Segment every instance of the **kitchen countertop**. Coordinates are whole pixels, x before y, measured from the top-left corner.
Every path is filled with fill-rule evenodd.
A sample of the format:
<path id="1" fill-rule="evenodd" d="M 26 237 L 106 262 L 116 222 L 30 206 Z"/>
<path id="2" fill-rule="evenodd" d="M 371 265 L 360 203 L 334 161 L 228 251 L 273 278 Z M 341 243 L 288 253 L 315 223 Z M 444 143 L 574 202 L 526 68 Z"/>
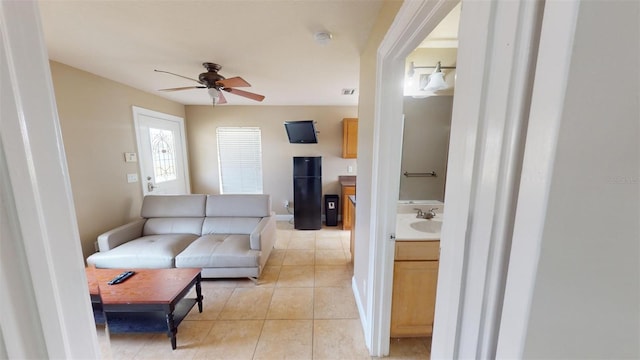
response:
<path id="1" fill-rule="evenodd" d="M 417 218 L 415 213 L 403 213 L 397 214 L 396 227 L 396 241 L 433 241 L 440 240 L 441 236 L 440 230 L 442 222 L 442 214 L 438 213 L 434 218 L 429 220 Z M 425 223 L 426 227 L 434 227 L 434 232 L 426 232 L 417 230 L 410 226 L 413 223 Z"/>
<path id="2" fill-rule="evenodd" d="M 339 182 L 341 186 L 356 186 L 356 176 L 339 176 Z"/>

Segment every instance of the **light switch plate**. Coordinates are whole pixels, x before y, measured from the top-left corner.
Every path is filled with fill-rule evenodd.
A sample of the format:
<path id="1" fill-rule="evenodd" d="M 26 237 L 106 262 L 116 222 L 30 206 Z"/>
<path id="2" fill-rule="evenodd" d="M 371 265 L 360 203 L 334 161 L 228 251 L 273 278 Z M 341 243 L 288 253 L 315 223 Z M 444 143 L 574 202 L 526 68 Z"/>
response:
<path id="1" fill-rule="evenodd" d="M 134 152 L 125 152 L 124 154 L 125 158 L 125 162 L 137 162 L 137 154 Z"/>
<path id="2" fill-rule="evenodd" d="M 131 174 L 127 174 L 127 182 L 129 183 L 133 183 L 138 182 L 138 175 L 135 173 Z"/>

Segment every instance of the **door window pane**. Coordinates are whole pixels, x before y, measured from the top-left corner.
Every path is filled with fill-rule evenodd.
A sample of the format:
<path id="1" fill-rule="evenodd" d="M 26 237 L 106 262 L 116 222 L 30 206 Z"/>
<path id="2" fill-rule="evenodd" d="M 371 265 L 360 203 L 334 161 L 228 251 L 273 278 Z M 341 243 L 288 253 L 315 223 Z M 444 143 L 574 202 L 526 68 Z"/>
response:
<path id="1" fill-rule="evenodd" d="M 173 132 L 168 130 L 149 128 L 149 132 L 150 138 L 153 163 L 153 169 L 156 183 L 160 183 L 177 179 L 176 171 L 175 146 Z"/>

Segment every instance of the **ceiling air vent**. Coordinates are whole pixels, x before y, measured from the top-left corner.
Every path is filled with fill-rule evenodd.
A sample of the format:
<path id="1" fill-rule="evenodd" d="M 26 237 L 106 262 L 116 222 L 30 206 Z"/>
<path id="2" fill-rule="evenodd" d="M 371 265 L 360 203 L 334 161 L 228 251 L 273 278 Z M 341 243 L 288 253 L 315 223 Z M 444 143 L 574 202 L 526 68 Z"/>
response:
<path id="1" fill-rule="evenodd" d="M 342 95 L 353 95 L 355 93 L 355 89 L 351 88 L 345 88 L 343 89 L 342 90 Z"/>

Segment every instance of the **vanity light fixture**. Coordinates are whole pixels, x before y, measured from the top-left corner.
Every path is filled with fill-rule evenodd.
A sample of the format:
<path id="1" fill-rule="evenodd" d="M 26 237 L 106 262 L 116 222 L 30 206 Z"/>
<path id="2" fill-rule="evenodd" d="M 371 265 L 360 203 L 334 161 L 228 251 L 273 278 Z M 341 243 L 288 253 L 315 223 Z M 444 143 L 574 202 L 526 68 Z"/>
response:
<path id="1" fill-rule="evenodd" d="M 412 78 L 415 74 L 415 69 L 422 68 L 434 68 L 433 73 L 428 76 L 427 82 L 425 86 L 420 88 L 420 90 L 430 91 L 432 92 L 446 89 L 448 86 L 444 79 L 444 74 L 441 69 L 456 69 L 456 66 L 442 66 L 439 60 L 435 66 L 415 66 L 414 62 L 410 62 L 409 69 L 407 73 L 407 77 Z"/>
<path id="2" fill-rule="evenodd" d="M 448 86 L 444 79 L 444 74 L 441 70 L 440 62 L 438 62 L 434 71 L 431 75 L 429 75 L 427 83 L 423 90 L 428 91 L 432 91 L 445 90 Z"/>

